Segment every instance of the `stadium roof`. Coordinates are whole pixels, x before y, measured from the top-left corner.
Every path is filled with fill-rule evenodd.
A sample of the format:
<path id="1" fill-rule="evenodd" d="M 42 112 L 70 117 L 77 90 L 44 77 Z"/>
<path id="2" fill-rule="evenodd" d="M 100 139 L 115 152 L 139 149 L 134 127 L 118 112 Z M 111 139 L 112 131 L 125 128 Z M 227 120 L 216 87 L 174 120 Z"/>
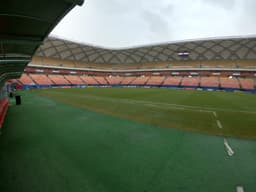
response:
<path id="1" fill-rule="evenodd" d="M 33 55 L 36 50 L 42 43 L 44 39 L 64 16 L 76 5 L 81 5 L 84 1 L 82 0 L 16 0 L 6 0 L 1 2 L 0 11 L 0 79 L 1 83 L 5 79 L 18 77 Z"/>
<path id="2" fill-rule="evenodd" d="M 39 47 L 34 56 L 38 56 L 68 60 L 72 60 L 89 63 L 108 64 L 122 64 L 141 63 L 162 62 L 166 62 L 188 60 L 227 60 L 250 59 L 256 59 L 256 37 L 234 37 L 219 39 L 193 40 L 192 41 L 168 43 L 166 44 L 139 47 L 123 49 L 109 49 L 92 46 L 53 37 L 50 37 L 45 40 L 44 44 Z"/>

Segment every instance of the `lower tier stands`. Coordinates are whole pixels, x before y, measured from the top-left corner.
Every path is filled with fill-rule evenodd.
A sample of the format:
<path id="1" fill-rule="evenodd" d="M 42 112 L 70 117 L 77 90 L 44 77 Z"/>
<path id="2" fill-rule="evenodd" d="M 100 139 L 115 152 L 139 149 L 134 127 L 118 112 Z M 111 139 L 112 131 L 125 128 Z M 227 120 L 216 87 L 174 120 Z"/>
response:
<path id="1" fill-rule="evenodd" d="M 110 77 L 106 77 L 106 79 L 108 83 L 108 84 L 113 85 L 119 85 L 123 79 L 123 77 L 115 76 L 108 76 Z"/>
<path id="2" fill-rule="evenodd" d="M 141 77 L 138 77 L 129 84 L 133 85 L 145 85 L 149 78 L 150 77 L 143 76 L 139 76 Z"/>
<path id="3" fill-rule="evenodd" d="M 85 84 L 88 85 L 98 85 L 99 83 L 91 76 L 80 76 L 80 77 Z"/>
<path id="4" fill-rule="evenodd" d="M 30 74 L 31 79 L 33 79 L 33 80 L 36 84 L 43 85 L 50 85 L 54 83 L 45 75 L 43 74 Z"/>
<path id="5" fill-rule="evenodd" d="M 66 75 L 64 76 L 66 80 L 67 80 L 72 84 L 84 84 L 84 83 L 80 77 L 79 76 L 71 75 Z"/>
<path id="6" fill-rule="evenodd" d="M 219 78 L 217 77 L 202 77 L 200 80 L 200 86 L 203 87 L 209 87 L 218 88 L 219 86 Z"/>
<path id="7" fill-rule="evenodd" d="M 50 75 L 48 76 L 51 81 L 55 84 L 67 85 L 71 83 L 67 81 L 64 77 L 65 76 L 59 75 Z"/>
<path id="8" fill-rule="evenodd" d="M 240 86 L 238 80 L 235 78 L 220 78 L 220 87 L 223 88 L 239 89 L 240 89 Z"/>
<path id="9" fill-rule="evenodd" d="M 65 85 L 69 86 L 72 85 L 127 85 L 136 86 L 134 85 L 143 86 L 157 86 L 172 87 L 176 87 L 215 88 L 232 89 L 251 90 L 255 90 L 255 83 L 254 79 L 239 78 L 233 77 L 234 78 L 220 77 L 195 77 L 165 76 L 141 76 L 137 77 L 133 76 L 126 77 L 114 76 L 98 76 L 60 75 L 55 75 L 33 74 L 23 74 L 20 79 L 13 82 L 21 83 L 21 85 Z"/>
<path id="10" fill-rule="evenodd" d="M 242 89 L 249 90 L 254 90 L 254 81 L 251 79 L 246 79 L 238 78 L 239 81 Z"/>
<path id="11" fill-rule="evenodd" d="M 199 86 L 199 80 L 201 80 L 197 77 L 184 77 L 181 83 L 182 86 L 195 87 Z"/>
<path id="12" fill-rule="evenodd" d="M 133 76 L 129 76 L 131 77 L 124 77 L 123 80 L 119 83 L 122 85 L 128 85 L 137 78 Z"/>
<path id="13" fill-rule="evenodd" d="M 167 77 L 163 83 L 164 86 L 179 86 L 181 82 L 182 78 L 183 77 Z"/>
<path id="14" fill-rule="evenodd" d="M 32 80 L 29 75 L 25 74 L 22 74 L 22 75 L 19 80 L 20 83 L 24 85 L 30 85 L 35 84 Z"/>
<path id="15" fill-rule="evenodd" d="M 165 78 L 164 76 L 154 76 L 150 77 L 146 84 L 149 85 L 158 85 L 156 86 L 162 85 L 163 82 Z"/>
<path id="16" fill-rule="evenodd" d="M 94 76 L 94 79 L 99 83 L 97 84 L 103 85 L 107 85 L 108 83 L 105 78 L 106 77 L 100 76 Z"/>

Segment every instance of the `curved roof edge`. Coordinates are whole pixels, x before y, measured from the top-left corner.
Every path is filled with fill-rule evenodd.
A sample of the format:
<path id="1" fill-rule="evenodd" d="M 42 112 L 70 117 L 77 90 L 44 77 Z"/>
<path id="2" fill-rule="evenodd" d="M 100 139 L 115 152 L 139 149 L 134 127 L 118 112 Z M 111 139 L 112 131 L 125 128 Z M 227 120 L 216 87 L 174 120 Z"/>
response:
<path id="1" fill-rule="evenodd" d="M 56 37 L 48 37 L 36 52 L 35 56 L 53 58 L 63 60 L 68 60 L 85 63 L 106 64 L 135 64 L 150 63 L 163 62 L 184 61 L 188 60 L 192 61 L 223 60 L 256 60 L 256 36 L 239 36 L 241 37 L 209 38 L 206 40 L 198 40 L 182 41 L 141 47 L 135 48 L 112 50 L 78 43 L 67 40 L 55 38 Z"/>
<path id="2" fill-rule="evenodd" d="M 227 36 L 221 36 L 202 38 L 194 38 L 190 39 L 176 40 L 163 42 L 159 42 L 150 44 L 146 44 L 130 46 L 124 47 L 126 46 L 118 47 L 114 47 L 99 45 L 91 43 L 88 43 L 80 41 L 70 38 L 65 38 L 61 36 L 55 35 L 51 35 L 47 38 L 59 39 L 65 41 L 74 43 L 86 46 L 88 46 L 101 49 L 117 51 L 127 50 L 132 49 L 145 48 L 173 44 L 189 43 L 194 42 L 210 41 L 215 40 L 223 40 L 242 39 L 249 39 L 256 38 L 256 34 L 249 34 L 251 35 L 247 35 Z"/>

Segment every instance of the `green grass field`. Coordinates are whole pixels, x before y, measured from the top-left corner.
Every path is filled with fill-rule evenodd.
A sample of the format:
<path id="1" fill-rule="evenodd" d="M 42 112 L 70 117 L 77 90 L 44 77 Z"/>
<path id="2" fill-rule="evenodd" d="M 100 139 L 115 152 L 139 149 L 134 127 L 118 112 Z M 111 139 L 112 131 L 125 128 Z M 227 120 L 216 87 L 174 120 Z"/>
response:
<path id="1" fill-rule="evenodd" d="M 12 101 L 5 120 L 0 139 L 0 191 L 7 192 L 54 192 L 58 191 L 65 192 L 88 192 L 165 192 L 169 191 L 188 192 L 206 191 L 210 192 L 223 191 L 236 191 L 236 186 L 243 186 L 246 192 L 256 191 L 256 143 L 255 138 L 256 120 L 256 106 L 255 95 L 240 93 L 208 92 L 194 91 L 180 91 L 164 89 L 102 88 L 88 88 L 84 89 L 60 89 L 25 91 L 20 93 L 22 97 L 22 105 L 16 106 Z M 234 152 L 234 156 L 228 156 L 224 143 L 225 136 Z M 221 123 L 222 128 L 218 127 L 217 120 Z"/>
<path id="2" fill-rule="evenodd" d="M 38 90 L 34 93 L 41 95 L 46 96 L 52 99 L 75 106 L 127 119 L 145 123 L 156 126 L 182 129 L 199 132 L 217 135 L 231 136 L 256 139 L 256 95 L 239 92 L 235 93 L 219 92 L 194 91 L 176 90 L 160 89 L 116 88 L 88 88 L 86 89 L 72 89 Z M 217 120 L 220 122 L 218 126 Z"/>

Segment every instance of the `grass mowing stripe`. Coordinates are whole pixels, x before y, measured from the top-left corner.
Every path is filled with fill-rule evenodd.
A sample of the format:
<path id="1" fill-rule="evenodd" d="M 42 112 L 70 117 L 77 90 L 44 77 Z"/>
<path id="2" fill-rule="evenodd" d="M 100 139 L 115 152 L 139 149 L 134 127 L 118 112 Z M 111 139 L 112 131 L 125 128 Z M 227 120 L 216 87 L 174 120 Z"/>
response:
<path id="1" fill-rule="evenodd" d="M 207 112 L 216 113 L 215 111 L 233 112 L 237 113 L 241 113 L 256 114 L 256 110 L 254 113 L 254 111 L 236 110 L 222 108 L 206 107 L 195 106 L 187 105 L 176 104 L 170 103 L 156 102 L 143 100 L 139 100 L 125 99 L 112 98 L 101 96 L 80 95 L 70 93 L 68 94 L 75 96 L 73 97 L 88 98 L 101 100 L 112 101 L 117 101 L 124 102 L 132 104 L 134 103 L 139 104 L 145 104 L 162 105 L 172 107 L 178 109 L 190 110 Z M 65 94 L 65 93 L 61 91 L 57 91 L 53 90 L 55 91 L 50 91 L 54 93 Z"/>
<path id="2" fill-rule="evenodd" d="M 249 102 L 246 100 L 254 98 L 252 95 L 238 94 L 226 94 L 219 92 L 215 93 L 183 91 L 177 92 L 178 91 L 159 89 L 136 89 L 124 88 L 120 89 L 112 88 L 87 88 L 83 89 L 63 89 L 37 90 L 34 92 L 66 103 L 119 117 L 142 122 L 163 127 L 167 127 L 197 131 L 210 134 L 248 138 L 256 138 L 256 115 L 253 110 L 255 110 L 256 102 L 250 100 Z M 216 118 L 218 112 L 218 119 L 226 130 L 220 131 L 216 125 Z M 196 106 L 193 104 L 200 102 L 203 104 L 200 106 Z M 214 107 L 213 103 L 218 103 L 218 107 Z M 238 103 L 238 96 L 242 98 Z M 177 104 L 173 103 L 173 102 L 178 100 Z M 248 111 L 242 110 L 240 109 L 248 109 Z M 206 102 L 208 106 L 204 106 Z M 219 107 L 221 103 L 223 107 Z M 166 98 L 171 97 L 171 99 Z"/>

